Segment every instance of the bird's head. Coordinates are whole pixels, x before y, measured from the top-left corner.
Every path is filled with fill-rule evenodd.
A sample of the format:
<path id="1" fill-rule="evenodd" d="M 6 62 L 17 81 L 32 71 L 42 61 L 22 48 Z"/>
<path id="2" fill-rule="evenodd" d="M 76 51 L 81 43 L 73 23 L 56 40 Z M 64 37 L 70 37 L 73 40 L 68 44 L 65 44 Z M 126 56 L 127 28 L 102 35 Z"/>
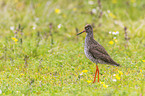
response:
<path id="1" fill-rule="evenodd" d="M 81 32 L 76 35 L 79 35 L 85 32 L 88 33 L 92 33 L 93 31 L 93 29 L 91 25 L 89 24 L 88 23 L 85 27 L 84 31 Z"/>
<path id="2" fill-rule="evenodd" d="M 91 25 L 89 24 L 88 23 L 85 27 L 86 34 L 87 33 L 89 33 L 93 31 L 93 29 Z"/>

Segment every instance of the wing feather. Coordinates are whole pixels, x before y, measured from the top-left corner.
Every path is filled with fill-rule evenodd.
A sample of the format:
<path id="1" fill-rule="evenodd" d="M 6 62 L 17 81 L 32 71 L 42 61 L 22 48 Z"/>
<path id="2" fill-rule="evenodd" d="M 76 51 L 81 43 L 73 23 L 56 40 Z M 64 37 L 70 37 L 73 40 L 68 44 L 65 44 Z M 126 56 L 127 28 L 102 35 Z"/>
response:
<path id="1" fill-rule="evenodd" d="M 106 62 L 106 64 L 116 65 L 119 66 L 119 64 L 114 61 L 109 55 L 105 49 L 104 47 L 99 44 L 95 45 L 97 44 L 93 45 L 95 44 L 91 45 L 90 49 L 89 50 L 89 51 L 95 59 L 98 59 L 104 61 L 102 62 Z"/>

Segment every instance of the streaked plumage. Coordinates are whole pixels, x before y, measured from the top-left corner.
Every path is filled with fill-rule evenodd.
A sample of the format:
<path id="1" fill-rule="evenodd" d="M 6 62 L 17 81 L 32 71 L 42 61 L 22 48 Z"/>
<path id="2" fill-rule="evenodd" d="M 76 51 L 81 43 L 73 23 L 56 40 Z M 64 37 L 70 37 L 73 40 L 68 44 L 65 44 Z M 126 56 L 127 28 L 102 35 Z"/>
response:
<path id="1" fill-rule="evenodd" d="M 96 71 L 94 81 L 95 83 L 96 77 L 97 71 L 98 73 L 98 83 L 99 81 L 99 70 L 97 65 L 98 63 L 103 64 L 108 64 L 116 66 L 120 66 L 120 64 L 116 63 L 110 56 L 102 45 L 101 45 L 96 41 L 94 39 L 93 33 L 93 29 L 91 25 L 87 24 L 85 27 L 85 30 L 83 32 L 79 33 L 78 34 L 78 35 L 85 32 L 87 33 L 85 40 L 84 52 L 85 52 L 86 57 L 92 61 L 94 63 L 96 63 Z"/>

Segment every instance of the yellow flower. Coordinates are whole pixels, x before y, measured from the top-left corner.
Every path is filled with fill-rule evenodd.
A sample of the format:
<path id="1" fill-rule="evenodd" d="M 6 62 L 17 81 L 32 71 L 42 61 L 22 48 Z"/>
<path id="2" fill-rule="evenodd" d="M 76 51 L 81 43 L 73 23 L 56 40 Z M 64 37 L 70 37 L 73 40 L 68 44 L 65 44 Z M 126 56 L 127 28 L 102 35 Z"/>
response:
<path id="1" fill-rule="evenodd" d="M 86 73 L 88 72 L 88 70 L 84 70 L 81 72 Z"/>
<path id="2" fill-rule="evenodd" d="M 104 82 L 100 82 L 100 84 L 106 84 Z"/>
<path id="3" fill-rule="evenodd" d="M 118 40 L 116 39 L 113 39 L 117 44 Z"/>
<path id="4" fill-rule="evenodd" d="M 117 0 L 112 0 L 112 3 L 115 3 L 113 4 L 117 3 Z"/>
<path id="5" fill-rule="evenodd" d="M 22 2 L 18 2 L 16 6 L 18 8 L 22 8 L 23 7 L 23 3 Z"/>
<path id="6" fill-rule="evenodd" d="M 19 40 L 14 37 L 10 38 L 16 42 Z"/>
<path id="7" fill-rule="evenodd" d="M 138 66 L 134 66 L 137 67 L 138 69 Z"/>
<path id="8" fill-rule="evenodd" d="M 104 84 L 103 83 L 103 87 L 106 88 L 109 86 Z"/>
<path id="9" fill-rule="evenodd" d="M 60 9 L 55 9 L 55 13 L 59 14 L 61 11 Z"/>
<path id="10" fill-rule="evenodd" d="M 145 60 L 142 60 L 142 62 L 145 62 Z"/>
<path id="11" fill-rule="evenodd" d="M 117 18 L 116 17 L 113 13 L 109 13 L 109 16 L 113 18 Z"/>
<path id="12" fill-rule="evenodd" d="M 23 76 L 25 74 L 22 73 L 19 75 Z"/>
<path id="13" fill-rule="evenodd" d="M 89 80 L 86 82 L 90 83 L 93 82 Z"/>
<path id="14" fill-rule="evenodd" d="M 131 3 L 135 3 L 137 1 L 135 0 L 130 0 Z"/>
<path id="15" fill-rule="evenodd" d="M 112 45 L 115 43 L 113 41 L 109 41 L 109 44 Z"/>
<path id="16" fill-rule="evenodd" d="M 42 4 L 39 3 L 38 2 L 36 6 L 38 7 Z"/>
<path id="17" fill-rule="evenodd" d="M 118 70 L 119 74 L 122 75 L 123 75 L 123 72 Z"/>
<path id="18" fill-rule="evenodd" d="M 73 11 L 76 11 L 77 9 L 78 8 L 73 8 Z"/>
<path id="19" fill-rule="evenodd" d="M 141 68 L 140 71 L 141 72 L 142 72 Z"/>
<path id="20" fill-rule="evenodd" d="M 65 18 L 66 18 L 66 15 L 65 14 L 61 15 Z"/>
<path id="21" fill-rule="evenodd" d="M 116 77 L 116 79 L 120 80 L 121 79 L 118 75 L 114 76 Z"/>
<path id="22" fill-rule="evenodd" d="M 16 4 L 18 1 L 19 3 L 19 0 L 14 0 Z"/>

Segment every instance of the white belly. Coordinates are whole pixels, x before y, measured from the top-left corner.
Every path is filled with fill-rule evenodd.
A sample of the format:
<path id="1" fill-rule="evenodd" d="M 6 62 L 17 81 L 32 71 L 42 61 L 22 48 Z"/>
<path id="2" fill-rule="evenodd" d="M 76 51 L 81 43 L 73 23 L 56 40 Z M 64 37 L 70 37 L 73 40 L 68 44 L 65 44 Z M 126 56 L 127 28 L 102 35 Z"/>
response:
<path id="1" fill-rule="evenodd" d="M 94 59 L 92 55 L 90 53 L 88 49 L 89 48 L 84 48 L 84 50 L 86 57 L 92 61 L 93 63 L 97 63 L 96 60 L 97 59 Z"/>

